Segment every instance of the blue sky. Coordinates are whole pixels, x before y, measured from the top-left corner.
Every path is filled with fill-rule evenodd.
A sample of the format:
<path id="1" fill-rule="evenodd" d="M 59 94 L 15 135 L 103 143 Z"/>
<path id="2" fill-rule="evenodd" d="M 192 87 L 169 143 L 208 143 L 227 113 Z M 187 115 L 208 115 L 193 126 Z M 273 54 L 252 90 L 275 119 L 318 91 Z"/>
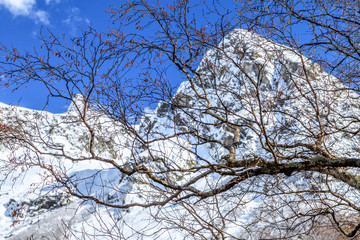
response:
<path id="1" fill-rule="evenodd" d="M 109 9 L 110 4 L 116 4 L 118 1 L 102 0 L 0 0 L 0 43 L 9 47 L 12 46 L 22 52 L 27 51 L 31 51 L 35 48 L 39 48 L 41 43 L 38 39 L 39 33 L 41 28 L 49 30 L 57 35 L 64 33 L 68 36 L 75 36 L 82 32 L 79 28 L 86 29 L 90 25 L 99 32 L 108 32 L 112 24 L 109 21 L 110 15 L 104 11 Z M 46 104 L 47 90 L 39 84 L 32 84 L 27 88 L 23 88 L 12 93 L 8 89 L 0 88 L 0 102 L 9 103 L 39 110 L 43 109 Z M 51 100 L 49 104 L 47 110 L 53 112 L 64 112 L 69 104 L 68 102 Z M 228 7 L 232 7 L 233 0 L 225 0 L 220 3 Z M 176 80 L 172 80 L 177 84 L 182 79 L 175 75 Z M 126 0 L 120 0 L 119 3 Z M 160 0 L 165 2 L 167 0 Z"/>
<path id="2" fill-rule="evenodd" d="M 24 51 L 30 50 L 40 45 L 38 38 L 39 32 L 42 27 L 58 34 L 64 33 L 75 36 L 80 31 L 79 28 L 85 28 L 90 24 L 100 31 L 107 31 L 110 24 L 108 23 L 109 15 L 104 11 L 109 8 L 110 1 L 88 0 L 0 0 L 0 42 L 8 46 L 12 45 L 18 49 Z M 33 87 L 21 90 L 12 94 L 8 91 L 0 88 L 0 102 L 16 104 L 35 109 L 43 109 L 46 97 L 46 91 L 42 90 L 40 86 L 31 86 Z M 50 105 L 49 110 L 55 112 L 62 112 L 66 110 L 66 102 L 60 104 Z"/>

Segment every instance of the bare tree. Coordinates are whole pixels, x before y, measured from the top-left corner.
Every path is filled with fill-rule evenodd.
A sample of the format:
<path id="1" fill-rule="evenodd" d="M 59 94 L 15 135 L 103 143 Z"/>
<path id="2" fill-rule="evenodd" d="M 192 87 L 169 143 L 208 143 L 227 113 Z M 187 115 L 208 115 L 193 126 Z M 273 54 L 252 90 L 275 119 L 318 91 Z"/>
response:
<path id="1" fill-rule="evenodd" d="M 43 47 L 36 52 L 22 54 L 16 49 L 3 46 L 0 67 L 4 84 L 15 89 L 35 81 L 41 82 L 48 90 L 50 96 L 63 98 L 73 102 L 69 112 L 60 116 L 39 112 L 34 115 L 26 115 L 22 109 L 7 116 L 0 136 L 12 158 L 5 159 L 4 174 L 9 174 L 19 168 L 39 167 L 44 170 L 44 186 L 93 204 L 99 224 L 91 226 L 110 238 L 129 238 L 139 235 L 158 237 L 174 231 L 182 238 L 207 239 L 285 239 L 300 236 L 317 239 L 338 239 L 342 237 L 357 238 L 360 227 L 359 183 L 360 152 L 359 148 L 360 110 L 358 90 L 359 4 L 355 1 L 236 1 L 231 5 L 215 1 L 211 3 L 177 0 L 171 3 L 141 0 L 133 0 L 111 7 L 109 11 L 114 28 L 108 33 L 99 33 L 90 27 L 78 38 L 59 38 L 51 33 L 41 36 Z M 130 214 L 123 209 L 138 209 L 144 207 L 152 218 L 139 229 L 126 216 Z M 98 164 L 91 173 L 85 176 L 70 170 L 82 164 Z M 183 80 L 178 90 L 174 92 L 172 79 L 175 75 Z M 77 232 L 69 226 L 64 236 L 76 236 Z M 102 212 L 106 208 L 112 223 L 104 221 Z M 59 136 L 64 136 L 69 143 L 59 145 Z M 71 138 L 75 132 L 81 134 L 75 139 Z"/>

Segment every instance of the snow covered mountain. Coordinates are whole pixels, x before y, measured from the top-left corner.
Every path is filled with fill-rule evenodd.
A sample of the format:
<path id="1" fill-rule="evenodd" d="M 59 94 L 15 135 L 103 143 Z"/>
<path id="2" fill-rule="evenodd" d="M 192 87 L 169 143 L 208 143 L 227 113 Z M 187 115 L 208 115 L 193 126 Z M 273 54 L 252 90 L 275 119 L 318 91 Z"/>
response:
<path id="1" fill-rule="evenodd" d="M 65 114 L 56 114 L 5 105 L 0 105 L 2 128 L 0 138 L 2 142 L 0 164 L 0 239 L 120 239 L 192 239 L 212 238 L 212 229 L 208 226 L 218 225 L 229 239 L 261 239 L 260 233 L 252 233 L 251 229 L 261 228 L 268 229 L 261 234 L 273 236 L 301 231 L 295 227 L 289 232 L 269 227 L 280 220 L 278 215 L 264 209 L 278 209 L 273 198 L 268 199 L 258 192 L 272 193 L 312 187 L 312 183 L 301 174 L 277 177 L 267 176 L 255 180 L 251 179 L 227 192 L 198 204 L 197 199 L 181 204 L 170 203 L 160 207 L 117 209 L 110 206 L 137 202 L 146 204 L 149 199 L 162 199 L 160 186 L 149 184 L 149 180 L 138 174 L 127 176 L 113 166 L 128 168 L 142 164 L 158 173 L 163 179 L 174 184 L 182 184 L 194 178 L 199 173 L 183 170 L 212 164 L 219 165 L 251 158 L 274 159 L 274 151 L 286 156 L 314 157 L 323 148 L 309 150 L 311 143 L 319 141 L 330 157 L 360 157 L 357 147 L 360 143 L 359 137 L 349 134 L 360 128 L 359 121 L 354 121 L 360 113 L 360 103 L 358 94 L 348 89 L 336 78 L 323 71 L 321 67 L 295 51 L 247 31 L 238 29 L 229 34 L 220 44 L 207 52 L 191 80 L 183 82 L 172 99 L 161 102 L 154 111 L 143 116 L 140 125 L 132 128 L 135 132 L 128 131 L 120 123 L 86 107 L 81 96 L 76 96 Z M 55 171 L 59 175 L 71 182 L 72 191 L 81 196 L 91 196 L 104 200 L 109 206 L 100 206 L 88 199 L 84 201 L 69 195 L 57 180 L 47 175 L 46 171 Z M 213 174 L 193 183 L 191 187 L 207 191 L 227 181 L 230 177 Z M 296 203 L 283 208 L 283 215 L 291 214 L 289 208 L 300 212 L 311 209 L 319 202 L 314 201 L 305 206 Z M 342 189 L 336 191 L 354 202 L 359 200 L 356 193 Z M 147 143 L 142 145 L 140 139 L 146 139 Z M 268 142 L 276 142 L 277 146 L 273 146 Z M 285 156 L 280 162 L 288 162 Z M 313 179 L 320 178 L 317 174 Z"/>
<path id="2" fill-rule="evenodd" d="M 350 130 L 356 130 L 359 126 L 350 120 L 359 113 L 358 101 L 359 95 L 353 91 L 349 90 L 336 78 L 323 71 L 321 67 L 295 51 L 244 30 L 238 29 L 229 34 L 220 44 L 218 48 L 208 51 L 197 70 L 199 75 L 192 80 L 197 93 L 193 90 L 190 81 L 183 82 L 170 103 L 160 103 L 156 115 L 150 116 L 155 120 L 148 124 L 157 129 L 157 134 L 162 135 L 164 128 L 180 132 L 182 128 L 194 129 L 198 130 L 200 135 L 224 143 L 215 145 L 219 148 L 208 156 L 214 156 L 213 161 L 218 161 L 219 157 L 215 152 L 222 154 L 227 154 L 225 148 L 234 144 L 238 145 L 236 154 L 246 157 L 255 154 L 265 157 L 270 152 L 259 152 L 261 143 L 262 133 L 264 126 L 272 139 L 276 139 L 277 144 L 286 144 L 290 145 L 299 142 L 310 143 L 321 132 L 321 128 L 327 128 L 328 135 L 325 140 L 328 147 L 334 147 L 339 155 L 354 156 L 359 154 L 351 147 L 356 139 L 349 141 L 339 133 L 334 133 L 334 129 L 346 128 Z M 236 139 L 236 129 L 230 125 L 240 126 L 240 139 Z M 171 127 L 175 121 L 177 128 Z M 196 93 L 207 98 L 202 99 Z M 194 138 L 194 144 L 199 140 Z M 320 122 L 315 118 L 322 118 Z M 261 127 L 260 118 L 263 123 Z"/>

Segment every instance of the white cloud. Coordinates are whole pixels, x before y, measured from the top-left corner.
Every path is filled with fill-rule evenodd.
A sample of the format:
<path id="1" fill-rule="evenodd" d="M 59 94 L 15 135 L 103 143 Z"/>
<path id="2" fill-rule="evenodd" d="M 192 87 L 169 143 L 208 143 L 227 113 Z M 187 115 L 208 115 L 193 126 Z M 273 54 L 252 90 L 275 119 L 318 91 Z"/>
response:
<path id="1" fill-rule="evenodd" d="M 45 0 L 46 4 L 48 5 L 54 2 L 57 3 L 58 3 L 62 0 Z"/>
<path id="2" fill-rule="evenodd" d="M 70 26 L 70 32 L 72 35 L 76 35 L 77 31 L 79 26 L 83 25 L 84 23 L 88 25 L 90 24 L 90 20 L 87 18 L 81 17 L 80 9 L 76 8 L 78 7 L 74 7 L 68 10 L 68 17 L 64 20 L 63 21 L 69 28 Z"/>
<path id="3" fill-rule="evenodd" d="M 21 15 L 27 15 L 30 13 L 34 6 L 36 2 L 35 0 L 0 0 L 0 5 L 1 5 L 8 9 L 12 14 L 16 16 Z"/>
<path id="4" fill-rule="evenodd" d="M 38 22 L 42 23 L 46 25 L 49 25 L 50 23 L 48 13 L 44 11 L 40 10 L 33 12 L 33 14 L 34 14 L 32 18 L 36 21 L 40 21 Z"/>
<path id="5" fill-rule="evenodd" d="M 49 20 L 48 15 L 45 11 L 35 9 L 36 1 L 37 0 L 0 0 L 0 7 L 2 6 L 3 7 L 12 13 L 15 17 L 18 16 L 24 16 L 29 17 L 35 21 L 38 22 L 45 24 L 50 24 Z M 45 0 L 48 1 L 52 1 L 50 0 Z"/>

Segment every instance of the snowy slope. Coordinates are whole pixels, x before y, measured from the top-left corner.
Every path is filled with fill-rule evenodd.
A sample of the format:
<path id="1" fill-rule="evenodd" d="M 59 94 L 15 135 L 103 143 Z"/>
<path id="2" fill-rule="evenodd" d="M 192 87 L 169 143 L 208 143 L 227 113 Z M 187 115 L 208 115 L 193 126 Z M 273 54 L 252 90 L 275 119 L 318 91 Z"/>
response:
<path id="1" fill-rule="evenodd" d="M 347 88 L 338 79 L 323 71 L 320 65 L 315 64 L 305 57 L 290 49 L 272 42 L 255 34 L 240 29 L 232 32 L 221 42 L 218 48 L 208 51 L 201 63 L 197 71 L 201 76 L 202 86 L 200 80 L 196 76 L 193 80 L 196 89 L 200 95 L 206 95 L 211 103 L 211 110 L 231 123 L 242 127 L 241 140 L 236 152 L 244 157 L 256 154 L 265 157 L 268 153 L 259 151 L 261 137 L 256 136 L 262 131 L 256 124 L 262 117 L 268 133 L 273 139 L 277 138 L 277 144 L 291 144 L 297 142 L 311 142 L 314 138 L 309 133 L 308 128 L 315 132 L 320 132 L 320 127 L 316 120 L 315 101 L 317 102 L 320 116 L 327 116 L 320 120 L 330 135 L 325 140 L 328 147 L 336 149 L 338 156 L 359 156 L 353 147 L 358 144 L 358 138 L 349 139 L 339 134 L 332 132 L 336 129 L 356 130 L 360 126 L 351 119 L 360 113 L 358 94 L 350 90 L 336 91 Z M 172 129 L 166 136 L 182 131 L 183 128 L 200 130 L 202 136 L 224 142 L 228 140 L 230 145 L 235 132 L 218 119 L 205 113 L 208 107 L 208 102 L 197 97 L 189 81 L 184 81 L 170 103 L 161 103 L 157 110 L 158 114 L 148 117 L 154 119 L 146 125 L 153 127 L 152 137 L 165 136 L 163 129 Z M 215 156 L 214 161 L 218 161 L 225 147 L 218 144 L 219 149 L 211 150 L 209 157 Z M 168 114 L 161 113 L 162 108 L 169 108 Z M 215 148 L 206 145 L 204 151 Z M 245 126 L 251 123 L 253 130 Z M 177 130 L 169 126 L 180 126 Z M 193 139 L 194 143 L 199 140 Z M 286 130 L 280 132 L 282 128 Z"/>
<path id="2" fill-rule="evenodd" d="M 14 239 L 20 239 L 23 231 L 29 238 L 38 228 L 37 222 L 47 222 L 41 228 L 46 232 L 39 234 L 46 234 L 57 228 L 56 224 L 50 228 L 46 227 L 55 222 L 54 213 L 58 219 L 57 224 L 61 224 L 61 216 L 69 221 L 74 216 L 68 212 L 82 211 L 76 203 L 76 199 L 71 198 L 55 186 L 53 181 L 38 164 L 41 163 L 54 165 L 59 171 L 71 176 L 74 182 L 80 182 L 78 188 L 80 192 L 94 191 L 94 193 L 108 191 L 95 184 L 101 177 L 108 182 L 122 178 L 112 170 L 110 165 L 93 160 L 75 161 L 67 161 L 56 154 L 62 154 L 77 159 L 85 159 L 89 158 L 88 144 L 89 132 L 79 119 L 77 108 L 81 109 L 82 105 L 77 96 L 65 114 L 54 114 L 17 107 L 13 107 L 2 104 L 0 107 L 2 123 L 15 129 L 19 132 L 34 132 L 30 139 L 35 146 L 18 147 L 14 142 L 3 142 L 1 149 L 1 167 L 2 173 L 1 177 L 0 206 L 1 215 L 0 236 L 5 237 L 15 236 Z M 113 149 L 117 146 L 130 146 L 130 140 L 113 121 L 92 111 L 88 116 L 88 123 L 96 127 L 97 133 L 96 144 L 95 152 L 101 157 L 117 158 L 121 161 L 126 161 L 130 154 L 130 148 Z M 32 147 L 48 155 L 35 155 Z M 58 214 L 63 206 L 72 206 L 63 213 Z M 31 161 L 24 159 L 30 154 L 34 155 Z M 17 168 L 21 164 L 23 168 Z M 30 225 L 30 231 L 26 226 Z M 13 168 L 9 175 L 7 174 Z M 26 218 L 28 221 L 23 222 Z"/>
<path id="3" fill-rule="evenodd" d="M 247 182 L 215 199 L 206 200 L 204 205 L 196 205 L 197 216 L 189 214 L 190 210 L 183 206 L 169 204 L 161 208 L 153 207 L 145 209 L 138 207 L 122 210 L 96 206 L 93 202 L 80 200 L 69 196 L 51 178 L 47 178 L 39 163 L 53 164 L 59 172 L 70 176 L 78 193 L 89 194 L 104 199 L 107 203 L 118 204 L 136 202 L 144 203 L 151 193 L 159 194 L 139 176 L 126 177 L 109 164 L 93 160 L 89 148 L 90 131 L 78 116 L 87 111 L 86 120 L 96 131 L 95 154 L 106 159 L 114 159 L 119 165 L 143 163 L 151 169 L 161 170 L 163 166 L 172 166 L 173 173 L 163 177 L 175 183 L 182 183 L 192 178 L 192 174 L 184 174 L 177 170 L 213 163 L 222 163 L 229 152 L 230 147 L 234 147 L 237 158 L 256 157 L 271 159 L 271 154 L 262 147 L 264 136 L 263 130 L 258 123 L 262 118 L 268 136 L 279 144 L 311 143 L 322 128 L 326 128 L 327 135 L 324 143 L 335 156 L 360 157 L 356 149 L 360 142 L 358 137 L 351 137 L 333 129 L 346 129 L 350 131 L 360 128 L 360 124 L 352 121 L 353 117 L 360 114 L 360 102 L 356 93 L 350 90 L 334 91 L 345 87 L 338 79 L 322 71 L 321 67 L 296 52 L 249 32 L 239 29 L 232 32 L 220 44 L 206 53 L 197 70 L 198 76 L 182 83 L 174 97 L 168 102 L 160 102 L 156 109 L 142 118 L 138 131 L 140 136 L 149 140 L 168 138 L 160 141 L 155 141 L 143 148 L 139 145 L 134 136 L 124 130 L 119 123 L 96 112 L 84 109 L 81 96 L 76 96 L 67 113 L 55 114 L 0 104 L 1 122 L 25 132 L 35 131 L 31 139 L 34 145 L 12 149 L 15 144 L 3 142 L 0 148 L 1 153 L 0 223 L 0 239 L 25 239 L 32 236 L 36 239 L 55 239 L 64 233 L 69 239 L 116 239 L 120 236 L 131 239 L 186 239 L 195 238 L 191 231 L 210 237 L 210 231 L 202 226 L 202 221 L 216 225 L 221 225 L 219 214 L 230 213 L 224 228 L 229 236 L 242 236 L 247 239 L 256 238 L 243 227 L 250 222 L 257 222 L 258 211 L 265 200 L 256 194 L 256 189 L 261 189 L 265 182 L 271 185 L 272 178 L 264 178 L 252 183 Z M 206 190 L 227 181 L 226 177 L 214 175 L 194 183 L 195 188 Z M 295 175 L 287 179 L 287 184 L 296 190 L 309 183 Z M 300 152 L 306 155 L 306 149 L 300 148 L 282 149 L 284 155 Z M 239 132 L 221 121 L 221 117 L 238 128 Z M 32 152 L 34 148 L 49 154 L 37 155 Z M 32 161 L 18 162 L 33 153 Z M 254 195 L 238 196 L 247 191 L 254 191 Z M 178 134 L 195 131 L 200 138 L 192 134 Z M 241 197 L 241 205 L 233 200 Z M 325 116 L 320 122 L 316 120 L 318 116 Z M 14 168 L 23 163 L 24 169 Z M 8 171 L 12 166 L 14 170 L 9 176 Z M 188 204 L 195 204 L 196 200 L 189 200 Z M 83 230 L 88 233 L 87 237 L 82 235 Z M 220 206 L 215 204 L 215 200 L 221 202 Z M 211 139 L 207 143 L 200 139 Z M 315 96 L 318 105 L 314 107 Z M 198 96 L 207 96 L 203 100 Z M 181 224 L 176 223 L 180 217 Z M 67 155 L 67 159 L 59 155 Z M 352 196 L 355 201 L 360 200 Z"/>

